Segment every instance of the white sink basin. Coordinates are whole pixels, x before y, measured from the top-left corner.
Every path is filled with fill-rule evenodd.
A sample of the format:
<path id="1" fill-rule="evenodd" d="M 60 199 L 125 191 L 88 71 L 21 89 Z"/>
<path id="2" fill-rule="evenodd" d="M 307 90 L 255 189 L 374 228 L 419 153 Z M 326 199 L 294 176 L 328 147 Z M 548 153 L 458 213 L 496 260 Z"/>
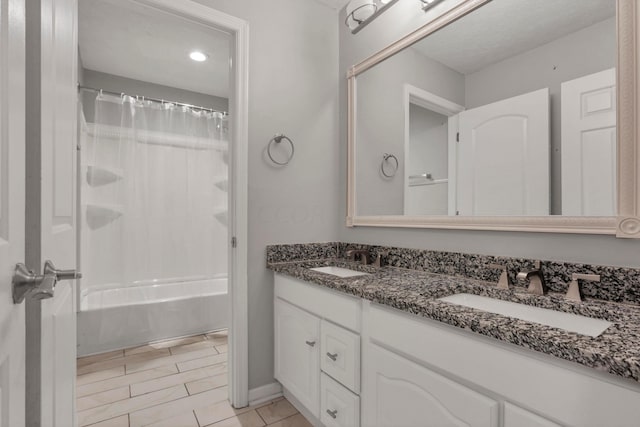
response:
<path id="1" fill-rule="evenodd" d="M 330 274 L 342 278 L 359 276 L 369 274 L 362 272 L 348 269 L 339 267 L 330 266 L 323 267 L 311 268 L 311 270 L 327 274 Z"/>
<path id="2" fill-rule="evenodd" d="M 603 320 L 542 308 L 471 294 L 461 293 L 441 298 L 438 300 L 484 311 L 507 316 L 562 329 L 572 332 L 593 337 L 597 337 L 605 331 L 613 323 Z"/>

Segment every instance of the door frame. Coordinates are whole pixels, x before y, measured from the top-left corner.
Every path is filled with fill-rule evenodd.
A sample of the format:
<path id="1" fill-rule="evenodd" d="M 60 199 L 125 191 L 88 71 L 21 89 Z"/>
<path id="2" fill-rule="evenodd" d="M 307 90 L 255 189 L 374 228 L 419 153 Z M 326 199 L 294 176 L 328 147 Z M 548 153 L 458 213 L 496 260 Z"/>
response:
<path id="1" fill-rule="evenodd" d="M 404 171 L 403 194 L 405 195 L 410 182 L 408 165 L 409 163 L 410 141 L 410 108 L 411 104 L 448 116 L 448 215 L 455 215 L 456 211 L 456 191 L 457 157 L 456 134 L 458 130 L 458 114 L 466 109 L 464 106 L 455 103 L 418 87 L 405 83 L 403 89 L 404 125 Z M 407 197 L 403 197 L 404 203 L 403 212 L 406 214 L 408 207 Z"/>
<path id="2" fill-rule="evenodd" d="M 228 33 L 231 37 L 231 47 L 230 52 L 232 64 L 230 78 L 233 93 L 229 104 L 231 141 L 229 155 L 229 173 L 230 177 L 229 196 L 229 239 L 228 243 L 229 263 L 229 281 L 228 289 L 231 302 L 231 318 L 229 332 L 228 362 L 229 370 L 229 401 L 236 408 L 248 406 L 249 393 L 248 386 L 248 291 L 247 280 L 248 258 L 248 86 L 249 26 L 247 21 L 224 13 L 191 0 L 133 0 L 133 1 Z"/>

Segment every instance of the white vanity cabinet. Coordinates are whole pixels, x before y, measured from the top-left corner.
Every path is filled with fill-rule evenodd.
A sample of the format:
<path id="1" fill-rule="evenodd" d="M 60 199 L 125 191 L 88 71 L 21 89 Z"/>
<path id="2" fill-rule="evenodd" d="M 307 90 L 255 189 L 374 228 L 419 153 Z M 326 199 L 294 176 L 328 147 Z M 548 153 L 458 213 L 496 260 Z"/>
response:
<path id="1" fill-rule="evenodd" d="M 587 427 L 624 427 L 640 425 L 640 384 L 537 352 L 531 351 L 436 321 L 359 299 L 324 287 L 276 274 L 275 287 L 275 376 L 283 385 L 285 393 L 305 416 L 313 417 L 313 423 L 334 427 L 385 427 L 394 426 L 551 427 L 564 426 Z"/>
<path id="2" fill-rule="evenodd" d="M 499 403 L 494 400 L 407 359 L 374 344 L 370 344 L 367 349 L 367 359 L 363 381 L 363 425 L 374 427 L 403 426 L 411 426 L 434 427 L 451 426 L 497 427 L 499 422 Z"/>
<path id="3" fill-rule="evenodd" d="M 292 278 L 276 274 L 275 279 L 274 325 L 275 329 L 275 377 L 281 384 L 294 405 L 299 404 L 303 406 L 302 413 L 314 417 L 316 421 L 328 426 L 343 427 L 358 427 L 360 414 L 360 346 L 361 308 L 362 300 Z"/>
<path id="4" fill-rule="evenodd" d="M 438 322 L 379 305 L 367 303 L 363 305 L 363 323 L 367 338 L 363 340 L 362 425 L 382 426 L 401 412 L 418 412 L 403 425 L 452 425 L 522 427 L 574 426 L 579 427 L 623 427 L 640 425 L 640 385 L 563 360 L 508 344 Z M 441 423 L 411 423 L 421 418 L 436 419 Z M 383 403 L 390 399 L 396 399 L 395 405 Z M 403 403 L 410 399 L 414 400 L 411 404 Z"/>
<path id="5" fill-rule="evenodd" d="M 285 387 L 304 405 L 314 414 L 318 414 L 319 408 L 319 373 L 320 369 L 319 350 L 320 319 L 282 300 L 276 299 L 274 315 L 275 321 L 275 376 L 280 382 Z"/>
<path id="6" fill-rule="evenodd" d="M 538 415 L 512 404 L 509 402 L 505 402 L 504 407 L 504 427 L 560 427 L 562 426 Z"/>

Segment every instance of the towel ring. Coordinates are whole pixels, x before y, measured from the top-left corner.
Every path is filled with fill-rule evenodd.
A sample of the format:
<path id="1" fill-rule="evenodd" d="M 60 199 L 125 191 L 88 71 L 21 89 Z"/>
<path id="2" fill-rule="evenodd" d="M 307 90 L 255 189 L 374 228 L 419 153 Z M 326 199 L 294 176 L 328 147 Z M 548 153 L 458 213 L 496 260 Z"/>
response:
<path id="1" fill-rule="evenodd" d="M 380 168 L 381 172 L 385 177 L 390 178 L 394 177 L 399 167 L 399 163 L 397 158 L 396 156 L 392 154 L 384 153 L 382 162 L 381 163 Z M 395 160 L 395 166 L 392 173 L 388 174 L 385 170 L 385 163 L 389 161 L 389 159 L 393 159 L 394 162 Z"/>
<path id="2" fill-rule="evenodd" d="M 288 164 L 291 160 L 293 158 L 295 149 L 292 140 L 284 134 L 276 134 L 269 142 L 267 149 L 267 154 L 271 161 L 276 164 L 283 166 Z M 278 162 L 280 161 L 275 160 L 271 153 L 272 148 L 274 143 L 279 144 L 284 139 L 290 144 L 291 148 L 291 152 L 287 160 L 283 162 Z"/>

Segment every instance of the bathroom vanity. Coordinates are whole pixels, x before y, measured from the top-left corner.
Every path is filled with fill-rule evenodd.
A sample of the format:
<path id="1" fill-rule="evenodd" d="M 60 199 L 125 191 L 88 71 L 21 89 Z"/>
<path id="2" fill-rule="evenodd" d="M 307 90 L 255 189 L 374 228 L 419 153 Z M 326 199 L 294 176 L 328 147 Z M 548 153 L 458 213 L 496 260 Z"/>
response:
<path id="1" fill-rule="evenodd" d="M 561 295 L 531 296 L 521 287 L 499 291 L 494 283 L 392 267 L 377 268 L 346 262 L 342 259 L 268 263 L 275 272 L 274 308 L 275 330 L 275 377 L 283 385 L 285 396 L 314 423 L 330 426 L 431 426 L 454 425 L 489 426 L 636 426 L 640 418 L 639 349 L 640 342 L 640 307 L 592 300 L 581 303 L 566 302 Z M 443 296 L 468 293 L 605 319 L 612 322 L 601 335 L 593 337 L 440 301 Z M 366 274 L 340 278 L 336 265 Z M 332 274 L 311 269 L 319 266 L 333 266 Z"/>

